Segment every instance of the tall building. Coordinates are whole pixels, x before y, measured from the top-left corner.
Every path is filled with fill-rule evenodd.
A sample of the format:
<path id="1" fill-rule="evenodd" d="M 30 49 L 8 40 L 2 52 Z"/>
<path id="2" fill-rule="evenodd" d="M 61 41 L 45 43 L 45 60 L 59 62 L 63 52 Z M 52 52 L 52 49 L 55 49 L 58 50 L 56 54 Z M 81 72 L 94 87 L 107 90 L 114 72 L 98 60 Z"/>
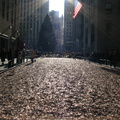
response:
<path id="1" fill-rule="evenodd" d="M 39 35 L 40 29 L 45 17 L 49 12 L 49 0 L 20 0 L 20 12 L 21 10 L 20 19 L 21 17 L 20 22 L 20 26 L 21 38 L 24 42 L 25 43 L 25 47 L 28 49 L 35 48 L 37 47 L 37 42 L 39 38 Z"/>
<path id="2" fill-rule="evenodd" d="M 120 26 L 119 22 L 120 18 L 120 4 L 119 0 L 115 1 L 109 0 L 94 0 L 96 1 L 88 0 L 78 0 L 83 3 L 83 8 L 82 13 L 84 18 L 83 25 L 84 25 L 83 30 L 84 35 L 83 38 L 83 49 L 84 55 L 88 54 L 92 52 L 98 52 L 102 51 L 103 52 L 107 52 L 115 50 L 120 52 Z"/>
<path id="3" fill-rule="evenodd" d="M 116 50 L 120 52 L 120 23 L 119 25 L 120 17 L 120 1 L 118 0 L 115 1 L 111 0 L 103 1 L 105 0 L 98 1 L 100 0 L 98 0 L 96 4 L 97 4 L 97 9 L 98 7 L 97 14 L 97 22 L 95 21 L 96 26 L 94 27 L 97 27 L 97 34 L 96 32 L 97 41 L 96 45 L 97 47 L 97 51 L 105 51 L 112 50 L 110 51 Z"/>
<path id="4" fill-rule="evenodd" d="M 64 51 L 74 51 L 74 46 L 73 31 L 73 19 L 74 5 L 74 0 L 65 0 L 64 5 Z"/>
<path id="5" fill-rule="evenodd" d="M 53 28 L 55 35 L 56 41 L 56 45 L 55 52 L 61 52 L 62 51 L 63 41 L 63 16 L 59 18 L 59 11 L 56 11 L 52 10 L 49 14 Z"/>
<path id="6" fill-rule="evenodd" d="M 83 8 L 81 2 L 79 2 L 76 0 L 74 1 L 76 1 L 75 6 L 75 10 L 73 11 L 77 11 L 73 13 L 77 13 L 73 16 L 76 16 L 72 18 L 75 18 L 73 20 L 73 24 L 74 28 L 73 26 L 73 32 L 74 44 L 74 48 L 75 52 L 78 52 L 83 53 L 83 39 L 84 31 L 83 30 L 84 26 L 83 22 L 84 24 L 84 17 L 82 13 L 83 12 Z"/>
<path id="7" fill-rule="evenodd" d="M 91 53 L 92 52 L 98 51 L 97 50 L 97 15 L 98 17 L 97 13 L 98 15 L 97 9 L 98 11 L 97 2 L 98 4 L 97 0 L 96 1 L 86 0 L 82 1 L 84 0 L 79 0 L 83 5 L 83 7 L 81 13 L 83 16 L 83 28 L 82 26 L 83 35 L 82 42 L 83 40 L 82 44 L 83 43 L 82 47 L 84 55 L 86 56 L 86 55 Z"/>
<path id="8" fill-rule="evenodd" d="M 59 47 L 59 52 L 63 52 L 63 48 L 64 38 L 64 18 L 63 14 L 60 18 L 60 42 L 58 43 L 60 43 L 58 47 Z"/>
<path id="9" fill-rule="evenodd" d="M 2 48 L 6 48 L 4 49 L 9 50 L 11 48 L 15 50 L 19 48 L 17 47 L 22 47 L 20 46 L 19 35 L 19 0 L 0 0 L 0 49 Z"/>

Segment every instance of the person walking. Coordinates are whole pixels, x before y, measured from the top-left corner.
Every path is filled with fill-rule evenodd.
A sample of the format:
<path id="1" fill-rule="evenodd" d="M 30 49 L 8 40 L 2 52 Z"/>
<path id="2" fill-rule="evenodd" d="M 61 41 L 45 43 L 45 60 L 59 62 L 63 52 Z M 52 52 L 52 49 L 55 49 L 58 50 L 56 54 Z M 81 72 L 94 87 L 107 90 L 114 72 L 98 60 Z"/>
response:
<path id="1" fill-rule="evenodd" d="M 12 50 L 10 48 L 7 55 L 8 59 L 8 68 L 12 67 L 12 61 L 13 57 L 12 54 Z"/>
<path id="2" fill-rule="evenodd" d="M 2 48 L 1 53 L 0 53 L 2 65 L 4 65 L 5 60 L 6 56 L 6 53 L 4 48 Z"/>
<path id="3" fill-rule="evenodd" d="M 33 59 L 34 61 L 35 53 L 33 49 L 30 53 L 31 64 L 32 62 L 33 64 Z"/>
<path id="4" fill-rule="evenodd" d="M 22 62 L 25 62 L 25 49 L 23 49 L 22 52 Z"/>
<path id="5" fill-rule="evenodd" d="M 18 53 L 18 64 L 22 63 L 22 52 L 20 50 Z"/>
<path id="6" fill-rule="evenodd" d="M 12 49 L 12 62 L 11 63 L 13 68 L 14 65 L 14 61 L 15 55 L 15 51 L 16 50 Z"/>

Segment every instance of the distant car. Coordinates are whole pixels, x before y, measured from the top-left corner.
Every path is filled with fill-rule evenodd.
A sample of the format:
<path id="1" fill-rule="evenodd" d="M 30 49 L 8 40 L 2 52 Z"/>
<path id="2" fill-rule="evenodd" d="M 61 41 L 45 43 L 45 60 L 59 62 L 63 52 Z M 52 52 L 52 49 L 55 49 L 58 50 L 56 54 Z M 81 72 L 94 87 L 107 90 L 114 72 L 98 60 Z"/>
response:
<path id="1" fill-rule="evenodd" d="M 98 62 L 100 58 L 100 54 L 95 52 L 91 54 L 90 53 L 89 60 L 91 61 Z"/>

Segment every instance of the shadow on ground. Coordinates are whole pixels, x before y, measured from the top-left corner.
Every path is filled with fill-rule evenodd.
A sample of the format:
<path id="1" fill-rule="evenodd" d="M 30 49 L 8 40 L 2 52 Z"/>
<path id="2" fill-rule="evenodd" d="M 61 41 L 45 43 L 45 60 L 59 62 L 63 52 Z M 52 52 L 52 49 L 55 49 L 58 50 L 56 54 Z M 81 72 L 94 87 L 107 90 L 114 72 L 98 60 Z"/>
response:
<path id="1" fill-rule="evenodd" d="M 28 63 L 24 66 L 28 66 L 32 64 L 34 63 Z"/>
<path id="2" fill-rule="evenodd" d="M 116 68 L 112 68 L 114 69 L 110 68 L 102 67 L 100 68 L 108 72 L 115 73 L 115 74 L 120 75 L 120 69 Z"/>

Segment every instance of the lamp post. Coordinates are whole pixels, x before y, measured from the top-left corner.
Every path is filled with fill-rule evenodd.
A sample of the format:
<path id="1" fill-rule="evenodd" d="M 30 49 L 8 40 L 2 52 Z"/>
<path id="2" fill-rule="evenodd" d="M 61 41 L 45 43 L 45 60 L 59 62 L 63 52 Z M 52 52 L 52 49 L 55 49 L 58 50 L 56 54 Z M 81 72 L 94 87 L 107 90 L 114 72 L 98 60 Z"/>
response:
<path id="1" fill-rule="evenodd" d="M 11 35 L 10 34 L 9 46 L 8 48 L 11 49 L 12 47 L 12 32 L 13 34 L 12 29 L 14 28 L 10 25 L 9 27 Z"/>
<path id="2" fill-rule="evenodd" d="M 31 33 L 33 29 L 31 28 L 28 30 L 25 31 L 24 33 L 22 31 L 21 38 L 22 38 L 22 41 L 25 45 L 24 47 L 29 48 L 31 45 L 30 45 L 30 38 L 31 38 L 30 35 L 33 35 Z M 29 38 L 29 40 L 27 38 Z M 28 37 L 27 36 L 28 36 Z M 27 37 L 27 38 L 26 37 Z"/>
<path id="3" fill-rule="evenodd" d="M 16 48 L 18 51 L 19 47 L 19 44 L 20 34 L 18 30 L 16 30 L 16 36 L 17 34 L 16 39 Z"/>

